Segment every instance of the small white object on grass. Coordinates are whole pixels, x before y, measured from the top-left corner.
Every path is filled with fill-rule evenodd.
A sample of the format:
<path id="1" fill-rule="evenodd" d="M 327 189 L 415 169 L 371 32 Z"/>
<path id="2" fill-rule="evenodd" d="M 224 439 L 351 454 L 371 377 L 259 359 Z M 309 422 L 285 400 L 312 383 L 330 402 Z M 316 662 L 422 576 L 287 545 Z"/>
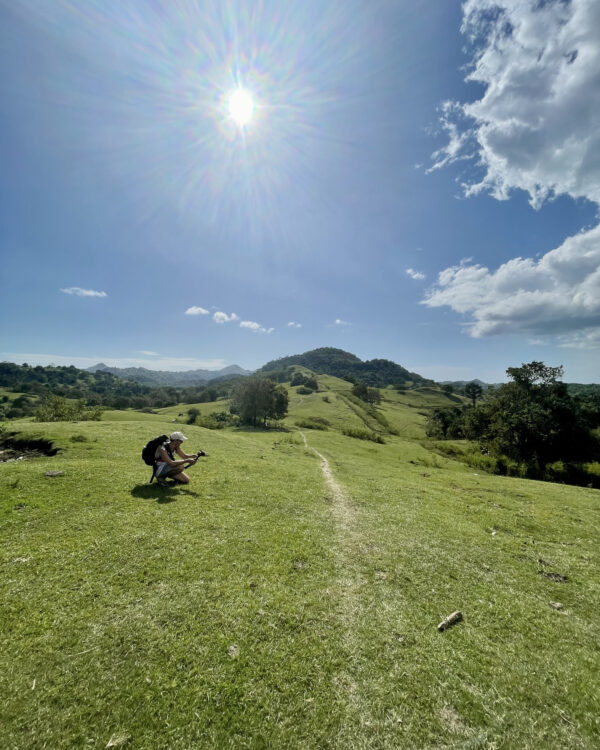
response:
<path id="1" fill-rule="evenodd" d="M 445 630 L 463 619 L 461 611 L 455 611 L 438 624 L 437 629 L 441 632 Z"/>
<path id="2" fill-rule="evenodd" d="M 131 738 L 129 735 L 112 735 L 106 747 L 107 748 L 120 747 L 126 744 Z"/>

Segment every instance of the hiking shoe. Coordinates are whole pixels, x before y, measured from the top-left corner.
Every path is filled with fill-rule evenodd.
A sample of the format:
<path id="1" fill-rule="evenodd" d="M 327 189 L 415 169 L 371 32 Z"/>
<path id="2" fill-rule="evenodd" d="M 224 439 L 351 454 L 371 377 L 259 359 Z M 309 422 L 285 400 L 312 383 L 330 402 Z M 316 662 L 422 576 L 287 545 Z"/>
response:
<path id="1" fill-rule="evenodd" d="M 167 487 L 167 488 L 171 486 L 171 484 L 164 479 L 160 478 L 157 478 L 156 480 L 159 486 L 160 485 L 162 487 Z"/>

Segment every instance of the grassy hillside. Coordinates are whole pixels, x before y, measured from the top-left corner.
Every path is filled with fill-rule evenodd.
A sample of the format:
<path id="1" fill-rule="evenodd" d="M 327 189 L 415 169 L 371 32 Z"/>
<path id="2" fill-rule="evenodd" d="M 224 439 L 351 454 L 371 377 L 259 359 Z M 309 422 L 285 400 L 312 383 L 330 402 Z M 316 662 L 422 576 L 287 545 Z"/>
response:
<path id="1" fill-rule="evenodd" d="M 57 456 L 0 464 L 1 597 L 4 604 L 0 616 L 0 720 L 6 747 L 247 748 L 597 748 L 600 739 L 597 629 L 600 499 L 599 491 L 480 474 L 462 464 L 429 452 L 421 443 L 426 409 L 450 401 L 436 389 L 400 393 L 387 388 L 379 412 L 396 434 L 349 398 L 349 383 L 319 375 L 320 392 L 302 396 L 291 388 L 287 431 L 209 430 L 186 424 L 190 449 L 203 448 L 209 455 L 189 471 L 193 483 L 175 491 L 147 485 L 151 470 L 140 461 L 141 447 L 150 437 L 185 425 L 186 404 L 148 415 L 131 411 L 105 413 L 101 422 L 40 424 L 12 422 L 22 435 L 44 435 L 62 448 Z M 341 430 L 351 428 L 381 432 L 384 444 L 346 437 Z M 457 608 L 465 620 L 441 634 L 435 626 Z M 327 421 L 325 431 L 297 427 L 295 423 L 316 418 Z M 198 405 L 203 414 L 224 409 L 224 402 Z"/>

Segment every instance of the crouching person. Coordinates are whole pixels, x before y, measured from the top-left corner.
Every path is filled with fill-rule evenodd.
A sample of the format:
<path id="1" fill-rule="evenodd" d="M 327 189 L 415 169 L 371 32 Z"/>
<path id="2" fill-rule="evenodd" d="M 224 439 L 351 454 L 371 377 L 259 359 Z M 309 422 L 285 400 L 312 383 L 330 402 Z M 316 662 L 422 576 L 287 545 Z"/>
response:
<path id="1" fill-rule="evenodd" d="M 159 485 L 164 486 L 169 486 L 166 480 L 167 478 L 172 479 L 178 483 L 187 484 L 190 480 L 188 476 L 182 469 L 195 464 L 201 455 L 205 455 L 203 451 L 193 455 L 187 454 L 182 450 L 182 442 L 188 439 L 180 432 L 173 432 L 168 441 L 157 447 L 155 455 L 156 467 L 155 476 Z M 175 459 L 175 453 L 179 456 L 180 460 Z"/>

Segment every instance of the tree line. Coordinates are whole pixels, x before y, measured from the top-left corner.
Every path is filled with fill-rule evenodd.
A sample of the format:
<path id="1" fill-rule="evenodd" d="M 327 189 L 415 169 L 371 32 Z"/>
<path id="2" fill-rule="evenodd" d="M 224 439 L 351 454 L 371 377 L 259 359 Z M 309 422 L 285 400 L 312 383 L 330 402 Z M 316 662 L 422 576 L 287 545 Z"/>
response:
<path id="1" fill-rule="evenodd" d="M 87 408 L 142 409 L 162 408 L 182 403 L 194 403 L 211 402 L 224 397 L 229 397 L 233 385 L 240 376 L 207 385 L 181 387 L 153 387 L 125 380 L 105 371 L 90 372 L 71 366 L 31 366 L 26 363 L 21 365 L 3 362 L 0 366 L 0 386 L 14 393 L 23 394 L 14 400 L 5 395 L 0 398 L 0 419 L 9 419 L 30 416 L 53 397 L 79 401 Z"/>
<path id="2" fill-rule="evenodd" d="M 495 460 L 494 467 L 502 473 L 581 484 L 600 485 L 600 476 L 596 470 L 600 447 L 600 391 L 592 388 L 581 395 L 572 395 L 562 380 L 563 368 L 546 366 L 543 362 L 534 361 L 519 367 L 509 367 L 506 372 L 511 381 L 496 388 L 490 388 L 477 406 L 475 393 L 471 394 L 474 405 L 439 408 L 434 410 L 428 420 L 427 432 L 430 437 L 441 439 L 466 439 L 476 441 L 482 452 Z"/>

